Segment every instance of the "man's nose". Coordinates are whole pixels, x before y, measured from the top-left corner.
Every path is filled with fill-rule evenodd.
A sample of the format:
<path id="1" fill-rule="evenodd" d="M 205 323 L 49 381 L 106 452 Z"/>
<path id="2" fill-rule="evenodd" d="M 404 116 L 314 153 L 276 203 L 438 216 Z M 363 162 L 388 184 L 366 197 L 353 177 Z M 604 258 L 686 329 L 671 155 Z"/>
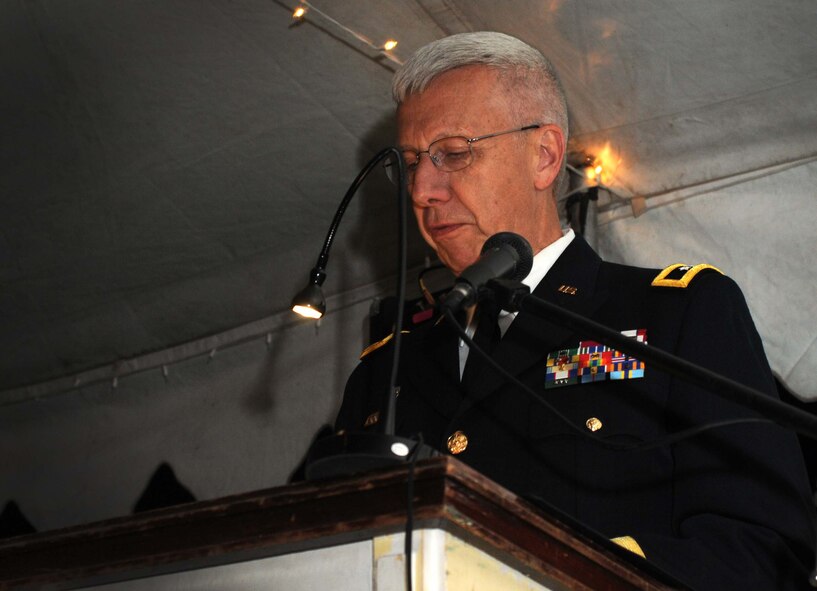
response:
<path id="1" fill-rule="evenodd" d="M 448 173 L 441 171 L 436 167 L 427 153 L 420 154 L 420 156 L 414 172 L 410 190 L 412 200 L 415 205 L 420 207 L 433 205 L 438 202 L 447 201 L 450 197 Z"/>

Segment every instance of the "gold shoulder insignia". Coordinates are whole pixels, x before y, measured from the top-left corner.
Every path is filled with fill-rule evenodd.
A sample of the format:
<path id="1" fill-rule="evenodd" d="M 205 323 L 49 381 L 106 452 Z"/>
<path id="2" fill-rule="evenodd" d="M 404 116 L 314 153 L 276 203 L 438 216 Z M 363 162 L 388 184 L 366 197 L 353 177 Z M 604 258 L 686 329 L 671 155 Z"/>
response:
<path id="1" fill-rule="evenodd" d="M 388 335 L 384 338 L 376 342 L 371 344 L 364 349 L 358 358 L 361 360 L 371 353 L 385 345 L 393 338 L 394 334 L 393 333 Z M 403 330 L 400 334 L 409 334 L 411 331 Z"/>
<path id="2" fill-rule="evenodd" d="M 645 554 L 643 550 L 636 540 L 630 536 L 623 536 L 619 537 L 611 538 L 611 541 L 636 554 L 642 557 L 642 558 L 646 558 Z"/>
<path id="3" fill-rule="evenodd" d="M 724 274 L 721 270 L 711 265 L 705 264 L 699 264 L 694 266 L 690 266 L 682 263 L 678 263 L 667 267 L 661 271 L 651 283 L 652 287 L 663 287 L 686 288 L 691 283 L 692 279 L 702 271 L 711 270 Z"/>

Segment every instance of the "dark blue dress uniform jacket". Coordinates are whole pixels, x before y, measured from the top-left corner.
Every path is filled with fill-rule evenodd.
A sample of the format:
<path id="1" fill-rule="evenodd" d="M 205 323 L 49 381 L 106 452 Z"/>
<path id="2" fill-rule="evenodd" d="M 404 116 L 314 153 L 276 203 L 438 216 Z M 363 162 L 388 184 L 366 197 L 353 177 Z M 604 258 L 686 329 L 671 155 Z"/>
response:
<path id="1" fill-rule="evenodd" d="M 767 423 L 748 423 L 712 430 L 686 440 L 646 451 L 614 451 L 576 433 L 535 400 L 486 367 L 473 391 L 462 391 L 459 378 L 457 335 L 446 323 L 432 319 L 414 326 L 403 336 L 396 423 L 398 435 L 422 434 L 425 442 L 447 454 L 447 437 L 460 430 L 469 442 L 458 458 L 521 496 L 544 501 L 608 537 L 633 536 L 648 560 L 695 589 L 806 589 L 814 538 L 814 522 L 801 450 L 793 433 Z M 732 280 L 716 272 L 698 275 L 686 288 L 651 287 L 657 271 L 605 263 L 577 236 L 538 286 L 533 294 L 619 330 L 646 329 L 647 342 L 776 397 L 774 382 L 759 338 L 739 288 Z M 752 414 L 748 410 L 646 365 L 645 378 L 598 382 L 545 389 L 546 357 L 551 352 L 576 346 L 587 337 L 521 311 L 494 352 L 494 358 L 583 429 L 590 417 L 603 425 L 591 435 L 613 443 L 651 442 L 683 429 Z M 384 346 L 365 357 L 348 382 L 336 429 L 362 430 L 368 417 L 378 410 L 389 379 L 392 346 Z M 558 291 L 561 285 L 576 287 L 574 295 Z"/>

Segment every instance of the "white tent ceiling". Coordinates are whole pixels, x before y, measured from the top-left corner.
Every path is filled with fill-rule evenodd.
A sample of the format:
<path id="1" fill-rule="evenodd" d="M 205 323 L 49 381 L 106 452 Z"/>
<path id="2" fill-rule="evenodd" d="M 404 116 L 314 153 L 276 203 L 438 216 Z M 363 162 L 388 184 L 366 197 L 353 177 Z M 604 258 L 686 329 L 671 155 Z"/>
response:
<path id="1" fill-rule="evenodd" d="M 289 17 L 293 4 L 268 0 L 70 0 L 10 0 L 0 4 L 0 196 L 0 394 L 34 390 L 43 383 L 206 337 L 280 313 L 306 278 L 338 201 L 362 164 L 393 137 L 389 86 L 394 64 L 316 14 L 296 26 Z M 811 261 L 817 249 L 814 208 L 817 173 L 817 9 L 813 1 L 713 0 L 658 1 L 314 0 L 315 7 L 378 43 L 390 37 L 400 40 L 393 54 L 405 58 L 416 48 L 447 33 L 490 29 L 514 34 L 544 51 L 560 70 L 571 107 L 573 149 L 598 154 L 606 145 L 614 168 L 608 182 L 622 197 L 646 196 L 647 213 L 634 219 L 626 202 L 602 201 L 596 239 L 605 256 L 655 267 L 683 260 L 717 264 L 743 284 L 776 371 L 802 397 L 815 395 L 809 370 L 817 365 L 817 274 Z M 394 197 L 385 182 L 372 180 L 350 209 L 334 249 L 326 289 L 328 295 L 351 291 L 394 274 Z M 428 252 L 415 232 L 411 239 L 410 265 L 419 266 Z"/>

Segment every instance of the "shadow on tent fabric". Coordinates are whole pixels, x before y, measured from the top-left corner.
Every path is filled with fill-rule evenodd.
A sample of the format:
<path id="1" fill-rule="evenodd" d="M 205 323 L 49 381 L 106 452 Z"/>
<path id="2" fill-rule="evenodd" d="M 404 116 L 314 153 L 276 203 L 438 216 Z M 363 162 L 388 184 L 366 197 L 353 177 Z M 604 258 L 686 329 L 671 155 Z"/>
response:
<path id="1" fill-rule="evenodd" d="M 133 507 L 133 514 L 137 513 L 196 501 L 195 496 L 183 485 L 179 482 L 171 466 L 167 462 L 162 462 L 153 474 L 145 489 Z"/>
<path id="2" fill-rule="evenodd" d="M 36 528 L 32 525 L 24 515 L 17 504 L 14 500 L 10 500 L 6 504 L 0 516 L 0 539 L 14 537 L 37 532 Z"/>

